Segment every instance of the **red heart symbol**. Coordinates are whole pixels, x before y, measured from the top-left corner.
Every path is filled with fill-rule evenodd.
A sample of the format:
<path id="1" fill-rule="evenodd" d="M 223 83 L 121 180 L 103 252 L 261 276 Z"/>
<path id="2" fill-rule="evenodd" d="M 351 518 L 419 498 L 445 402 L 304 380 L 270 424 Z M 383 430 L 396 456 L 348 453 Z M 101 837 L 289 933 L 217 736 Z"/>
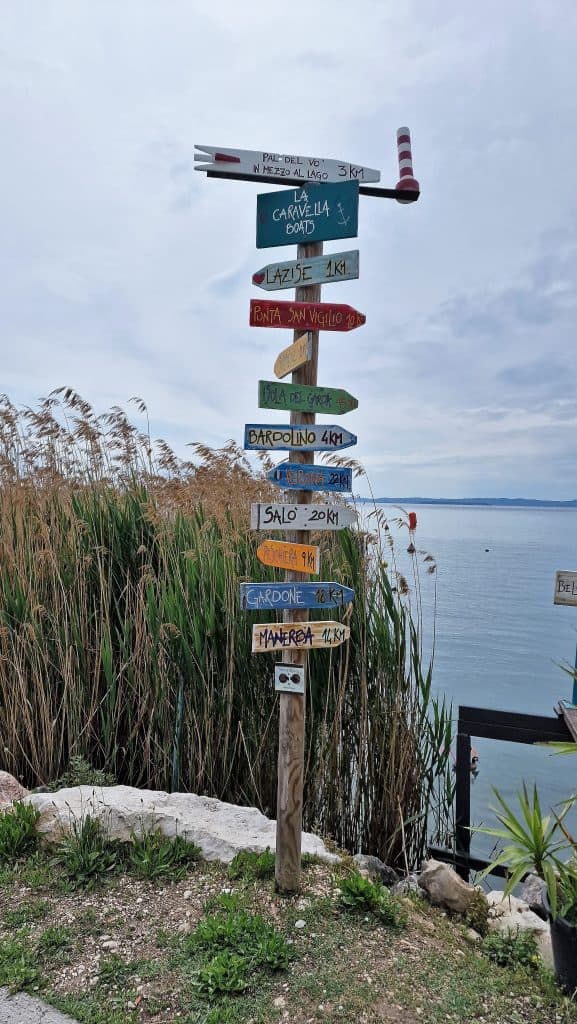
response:
<path id="1" fill-rule="evenodd" d="M 262 283 L 265 277 L 264 273 L 257 273 L 253 274 L 252 280 L 254 284 L 258 285 Z"/>

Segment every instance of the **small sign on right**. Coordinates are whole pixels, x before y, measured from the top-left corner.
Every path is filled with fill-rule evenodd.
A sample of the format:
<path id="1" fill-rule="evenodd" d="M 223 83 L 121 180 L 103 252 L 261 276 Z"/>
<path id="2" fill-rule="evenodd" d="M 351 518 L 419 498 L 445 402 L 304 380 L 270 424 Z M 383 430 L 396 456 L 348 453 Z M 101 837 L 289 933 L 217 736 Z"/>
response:
<path id="1" fill-rule="evenodd" d="M 554 598 L 554 604 L 558 605 L 577 606 L 577 571 L 568 571 L 560 570 L 556 572 Z"/>

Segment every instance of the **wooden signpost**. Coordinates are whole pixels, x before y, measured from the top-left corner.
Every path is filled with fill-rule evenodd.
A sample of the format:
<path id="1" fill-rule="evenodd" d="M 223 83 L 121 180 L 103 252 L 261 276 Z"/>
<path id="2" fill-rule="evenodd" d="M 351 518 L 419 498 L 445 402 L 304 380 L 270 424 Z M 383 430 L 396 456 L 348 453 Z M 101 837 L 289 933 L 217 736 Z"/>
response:
<path id="1" fill-rule="evenodd" d="M 251 508 L 251 529 L 260 530 L 285 530 L 289 529 L 306 530 L 339 530 L 355 524 L 357 520 L 357 514 L 355 510 L 347 505 L 330 504 L 315 504 L 311 505 L 280 503 L 252 503 Z"/>
<path id="2" fill-rule="evenodd" d="M 282 488 L 295 490 L 319 490 L 333 492 L 352 492 L 352 469 L 284 462 L 270 470 L 267 474 L 267 478 Z"/>
<path id="3" fill-rule="evenodd" d="M 560 570 L 556 572 L 554 596 L 554 604 L 568 606 L 577 607 L 577 571 L 572 571 Z M 574 667 L 574 675 L 572 699 L 573 707 L 577 707 L 577 647 L 576 649 Z M 575 729 L 575 722 L 569 723 L 572 731 Z M 574 710 L 570 714 L 575 715 Z"/>
<path id="4" fill-rule="evenodd" d="M 194 170 L 209 171 L 215 174 L 226 174 L 232 170 L 242 176 L 288 178 L 292 180 L 300 180 L 304 183 L 353 181 L 364 182 L 380 182 L 380 171 L 370 168 L 340 160 L 256 151 L 199 145 L 195 145 L 194 160 L 198 163 Z"/>
<path id="5" fill-rule="evenodd" d="M 334 582 L 282 582 L 277 584 L 265 583 L 240 583 L 240 598 L 241 608 L 246 611 L 256 611 L 266 609 L 314 609 L 338 607 L 343 608 L 354 600 L 354 590 Z"/>
<path id="6" fill-rule="evenodd" d="M 358 208 L 359 198 L 358 183 L 350 181 L 341 183 L 322 184 L 264 194 L 257 196 L 256 248 L 287 245 L 302 242 L 308 243 L 318 241 L 355 237 L 358 231 Z"/>
<path id="7" fill-rule="evenodd" d="M 320 549 L 316 546 L 307 544 L 268 540 L 260 544 L 256 553 L 259 560 L 264 565 L 276 567 L 295 572 L 318 575 L 320 571 Z"/>
<path id="8" fill-rule="evenodd" d="M 288 650 L 299 651 L 311 649 L 329 648 L 339 646 L 350 638 L 350 627 L 343 625 L 339 622 L 330 620 L 312 621 L 307 620 L 291 622 L 254 624 L 252 630 L 252 653 L 274 652 Z"/>
<path id="9" fill-rule="evenodd" d="M 334 253 L 308 259 L 290 261 L 268 264 L 252 275 L 252 283 L 263 290 L 273 291 L 314 284 L 334 283 L 359 278 L 359 250 Z"/>
<path id="10" fill-rule="evenodd" d="M 358 400 L 343 389 L 287 384 L 260 380 L 258 384 L 259 390 L 259 408 L 265 408 L 286 410 L 300 412 L 314 412 L 332 414 L 344 414 L 358 407 Z"/>
<path id="11" fill-rule="evenodd" d="M 293 372 L 291 384 L 259 381 L 260 407 L 290 410 L 290 425 L 248 424 L 245 429 L 245 448 L 252 450 L 292 450 L 292 460 L 269 471 L 269 479 L 294 492 L 295 504 L 256 504 L 251 508 L 254 528 L 282 529 L 291 526 L 288 542 L 265 540 L 256 552 L 262 564 L 286 569 L 284 584 L 241 584 L 241 603 L 244 610 L 283 608 L 283 622 L 253 625 L 252 650 L 256 653 L 281 651 L 282 664 L 275 667 L 275 687 L 279 692 L 279 738 L 277 802 L 276 885 L 279 891 L 293 893 L 299 890 L 303 799 L 306 661 L 309 649 L 337 647 L 350 638 L 350 627 L 335 621 L 308 621 L 309 608 L 342 607 L 354 597 L 352 590 L 333 583 L 306 583 L 306 575 L 320 573 L 319 548 L 308 544 L 309 528 L 339 528 L 350 513 L 345 506 L 312 505 L 313 490 L 341 492 L 352 490 L 352 469 L 313 465 L 315 450 L 333 451 L 356 443 L 355 435 L 334 425 L 315 425 L 316 411 L 341 414 L 357 406 L 357 400 L 342 390 L 317 387 L 319 330 L 349 331 L 365 323 L 365 316 L 347 305 L 321 304 L 321 284 L 358 277 L 358 251 L 323 255 L 323 239 L 356 236 L 359 194 L 411 202 L 419 198 L 419 183 L 413 176 L 409 131 L 402 127 L 397 134 L 400 179 L 395 189 L 367 187 L 366 183 L 380 181 L 380 171 L 343 161 L 279 153 L 196 146 L 196 168 L 209 176 L 286 185 L 291 190 L 261 195 L 257 201 L 257 246 L 298 244 L 296 260 L 267 265 L 253 275 L 253 284 L 269 292 L 296 287 L 294 303 L 251 299 L 250 325 L 293 329 L 293 344 L 278 355 L 273 371 L 279 380 Z"/>
<path id="12" fill-rule="evenodd" d="M 312 359 L 313 345 L 311 335 L 307 332 L 298 338 L 289 346 L 280 352 L 274 364 L 274 372 L 277 377 L 281 379 L 303 366 Z"/>
<path id="13" fill-rule="evenodd" d="M 337 425 L 295 423 L 286 425 L 250 424 L 245 425 L 244 448 L 248 450 L 292 450 L 306 452 L 311 452 L 316 450 L 333 451 L 355 445 L 357 441 L 357 436 Z"/>
<path id="14" fill-rule="evenodd" d="M 299 331 L 317 331 L 324 330 L 344 332 L 352 330 L 365 324 L 366 316 L 347 304 L 340 304 L 313 302 L 286 302 L 270 300 L 252 299 L 250 303 L 250 313 L 249 322 L 251 326 L 264 327 L 287 328 Z"/>

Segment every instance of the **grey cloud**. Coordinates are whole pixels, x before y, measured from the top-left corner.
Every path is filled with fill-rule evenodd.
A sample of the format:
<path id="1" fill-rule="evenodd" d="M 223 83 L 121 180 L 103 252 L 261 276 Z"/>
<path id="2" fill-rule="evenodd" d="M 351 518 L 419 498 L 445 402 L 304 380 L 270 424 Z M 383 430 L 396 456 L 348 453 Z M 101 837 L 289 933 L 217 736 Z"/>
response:
<path id="1" fill-rule="evenodd" d="M 565 394 L 570 398 L 574 395 L 577 384 L 576 374 L 569 365 L 553 361 L 544 356 L 529 362 L 508 367 L 497 374 L 497 379 L 501 381 L 506 385 L 531 395 L 536 392 L 541 395 L 546 394 L 558 396 Z"/>

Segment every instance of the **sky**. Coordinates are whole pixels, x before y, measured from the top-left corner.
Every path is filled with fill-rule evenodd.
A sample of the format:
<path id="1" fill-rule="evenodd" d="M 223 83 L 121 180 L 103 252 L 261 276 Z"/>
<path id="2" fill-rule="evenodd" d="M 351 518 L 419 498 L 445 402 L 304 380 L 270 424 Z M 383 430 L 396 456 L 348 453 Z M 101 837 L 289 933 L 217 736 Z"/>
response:
<path id="1" fill-rule="evenodd" d="M 0 353 L 0 388 L 17 406 L 35 405 L 55 387 L 72 386 L 100 412 L 120 404 L 144 427 L 129 399 L 138 394 L 148 406 L 151 432 L 186 456 L 193 440 L 218 448 L 232 438 L 242 445 L 245 422 L 287 422 L 288 414 L 258 410 L 257 380 L 272 379 L 275 356 L 293 339 L 289 332 L 248 326 L 249 299 L 265 295 L 251 285 L 252 273 L 268 262 L 296 258 L 295 247 L 256 250 L 256 196 L 272 186 L 210 179 L 194 170 L 194 144 L 332 157 L 381 169 L 381 185 L 393 187 L 397 180 L 396 128 L 409 126 L 421 199 L 412 205 L 361 196 L 357 240 L 326 242 L 325 251 L 360 248 L 360 280 L 323 287 L 323 301 L 347 302 L 366 315 L 366 325 L 348 334 L 321 333 L 318 383 L 348 389 L 360 402 L 341 422 L 359 438 L 351 454 L 365 465 L 374 495 L 515 496 L 566 499 L 577 497 L 577 131 L 577 6 L 570 0 L 403 0 L 317 0 L 305 9 L 243 0 L 3 0 L 0 42 Z"/>

